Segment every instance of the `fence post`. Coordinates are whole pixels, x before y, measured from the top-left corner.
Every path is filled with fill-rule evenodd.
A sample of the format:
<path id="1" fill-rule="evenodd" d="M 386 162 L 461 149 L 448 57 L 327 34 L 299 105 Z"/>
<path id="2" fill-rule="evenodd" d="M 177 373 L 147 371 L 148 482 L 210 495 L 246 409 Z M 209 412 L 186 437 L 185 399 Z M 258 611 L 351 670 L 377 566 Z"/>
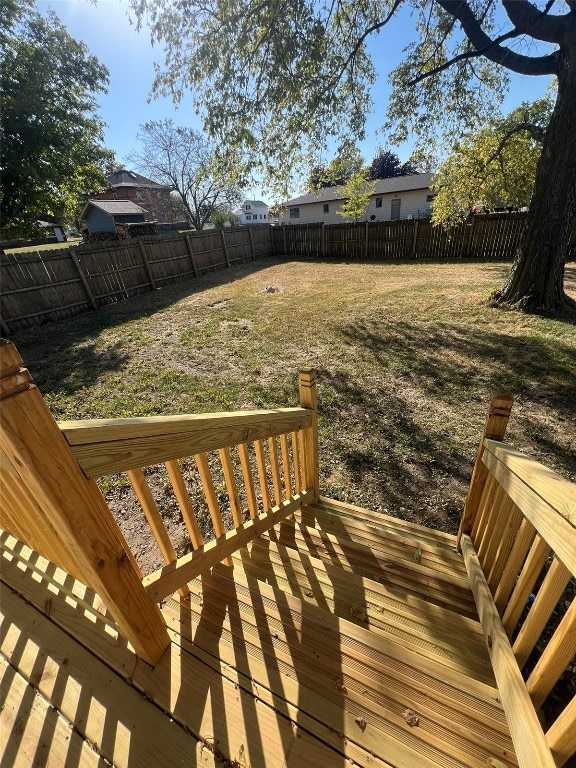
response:
<path id="1" fill-rule="evenodd" d="M 224 230 L 223 228 L 220 230 L 221 234 L 221 238 L 227 267 L 231 266 L 226 242 L 225 237 Z"/>
<path id="2" fill-rule="evenodd" d="M 98 593 L 111 612 L 121 632 L 133 645 L 138 655 L 150 664 L 157 663 L 170 642 L 161 612 L 144 589 L 139 569 L 123 537 L 94 480 L 88 480 L 75 459 L 64 436 L 31 378 L 13 344 L 5 340 L 0 340 L 0 392 L 3 413 L 0 428 L 0 444 L 3 460 L 0 476 L 3 490 L 10 489 L 6 499 L 15 499 L 17 530 L 28 531 L 30 540 L 38 540 L 51 559 L 61 559 L 59 564 Z M 2 523 L 10 533 L 11 510 L 8 502 L 2 512 Z"/>
<path id="3" fill-rule="evenodd" d="M 248 229 L 250 244 L 252 259 L 253 260 L 255 260 L 255 253 L 254 246 L 253 233 L 252 226 L 248 224 Z"/>
<path id="4" fill-rule="evenodd" d="M 478 450 L 475 464 L 461 522 L 459 528 L 457 539 L 457 549 L 461 549 L 461 538 L 463 534 L 469 534 L 472 530 L 475 517 L 477 513 L 480 501 L 488 476 L 488 469 L 482 460 L 485 439 L 502 440 L 505 434 L 513 402 L 513 396 L 506 394 L 498 394 L 493 396 L 486 419 L 484 429 Z"/>
<path id="5" fill-rule="evenodd" d="M 467 245 L 467 257 L 471 257 L 472 255 L 472 244 L 474 228 L 475 220 L 475 216 L 473 216 L 470 228 Z"/>
<path id="6" fill-rule="evenodd" d="M 187 243 L 187 248 L 193 271 L 196 278 L 198 278 L 199 274 L 195 260 L 191 243 L 189 235 L 185 235 L 186 245 Z"/>
<path id="7" fill-rule="evenodd" d="M 326 234 L 325 223 L 322 223 L 321 234 L 321 256 L 324 257 L 326 256 Z"/>
<path id="8" fill-rule="evenodd" d="M 284 256 L 288 255 L 287 249 L 286 226 L 284 222 L 282 225 L 283 242 L 284 248 Z"/>
<path id="9" fill-rule="evenodd" d="M 299 374 L 299 384 L 300 406 L 311 411 L 312 417 L 312 425 L 303 432 L 303 451 L 304 487 L 313 491 L 312 503 L 317 501 L 319 496 L 319 476 L 318 443 L 317 401 L 316 378 L 316 371 L 312 369 L 302 369 Z"/>
<path id="10" fill-rule="evenodd" d="M 369 222 L 370 221 L 366 220 L 365 225 L 365 258 L 367 258 L 369 253 Z"/>
<path id="11" fill-rule="evenodd" d="M 98 309 L 98 305 L 93 295 L 91 290 L 86 276 L 82 268 L 79 260 L 75 253 L 70 249 L 68 249 L 68 252 L 72 261 L 76 268 L 90 303 L 93 309 Z"/>
<path id="12" fill-rule="evenodd" d="M 139 238 L 138 242 L 142 258 L 147 274 L 150 283 L 153 290 L 157 289 L 146 253 L 145 248 L 143 241 Z"/>
<path id="13" fill-rule="evenodd" d="M 412 253 L 415 258 L 417 251 L 417 243 L 418 223 L 418 219 L 414 219 L 414 233 L 413 238 Z"/>

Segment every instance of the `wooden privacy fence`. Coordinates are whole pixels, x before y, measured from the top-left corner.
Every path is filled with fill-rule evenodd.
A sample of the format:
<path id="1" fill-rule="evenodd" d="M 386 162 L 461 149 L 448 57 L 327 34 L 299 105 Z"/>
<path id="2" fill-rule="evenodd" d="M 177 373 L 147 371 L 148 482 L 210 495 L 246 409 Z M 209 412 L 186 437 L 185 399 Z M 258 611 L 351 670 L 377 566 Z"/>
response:
<path id="1" fill-rule="evenodd" d="M 301 256 L 316 258 L 372 258 L 381 260 L 407 258 L 455 259 L 464 258 L 499 259 L 511 259 L 520 242 L 525 220 L 525 213 L 483 215 L 477 216 L 466 222 L 447 230 L 440 226 L 433 226 L 429 219 L 420 219 L 396 221 L 347 223 L 326 225 L 322 224 L 292 224 L 274 228 L 272 232 L 273 255 Z M 576 225 L 572 239 L 572 247 L 576 246 Z"/>
<path id="2" fill-rule="evenodd" d="M 0 281 L 2 298 L 1 325 L 5 335 L 19 329 L 69 317 L 178 282 L 193 279 L 206 272 L 269 256 L 271 252 L 270 226 L 255 226 L 221 229 L 185 234 L 178 233 L 134 240 L 124 240 L 80 246 L 76 248 L 0 256 Z"/>

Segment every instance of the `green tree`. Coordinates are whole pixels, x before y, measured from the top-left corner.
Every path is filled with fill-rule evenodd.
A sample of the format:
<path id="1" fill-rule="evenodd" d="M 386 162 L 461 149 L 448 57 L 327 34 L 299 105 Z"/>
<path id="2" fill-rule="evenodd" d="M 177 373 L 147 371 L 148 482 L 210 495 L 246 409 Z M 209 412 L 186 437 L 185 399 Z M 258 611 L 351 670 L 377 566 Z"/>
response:
<path id="1" fill-rule="evenodd" d="M 345 142 L 339 149 L 336 156 L 325 166 L 318 165 L 313 168 L 310 173 L 308 183 L 308 189 L 312 192 L 321 188 L 344 185 L 357 175 L 364 172 L 364 160 L 359 149 L 349 142 Z"/>
<path id="2" fill-rule="evenodd" d="M 235 169 L 236 164 L 232 156 L 224 157 L 198 132 L 190 128 L 176 126 L 170 118 L 159 121 L 150 121 L 142 126 L 137 138 L 141 147 L 132 153 L 130 159 L 136 167 L 158 183 L 171 187 L 179 198 L 193 227 L 201 231 L 207 222 L 221 209 L 228 210 L 241 200 L 243 184 Z"/>
<path id="3" fill-rule="evenodd" d="M 529 205 L 533 192 L 542 143 L 552 106 L 547 98 L 531 104 L 524 104 L 505 118 L 492 121 L 489 126 L 463 139 L 441 166 L 436 177 L 433 188 L 437 193 L 434 202 L 432 219 L 434 223 L 450 226 L 464 220 L 475 205 L 491 209 L 498 207 L 524 207 Z"/>
<path id="4" fill-rule="evenodd" d="M 398 156 L 394 153 L 390 151 L 386 151 L 380 148 L 372 161 L 369 170 L 369 178 L 374 180 L 407 175 L 413 175 L 419 173 L 414 164 L 409 161 L 403 164 Z"/>
<path id="5" fill-rule="evenodd" d="M 366 171 L 360 171 L 350 178 L 342 188 L 341 191 L 345 198 L 345 201 L 338 212 L 342 218 L 349 219 L 356 221 L 360 220 L 364 217 L 374 190 L 374 182 L 366 179 Z"/>
<path id="6" fill-rule="evenodd" d="M 436 141 L 451 147 L 454 137 L 480 128 L 496 114 L 509 84 L 508 72 L 557 77 L 558 93 L 544 141 L 525 233 L 510 276 L 501 293 L 501 301 L 535 311 L 556 311 L 569 303 L 563 289 L 564 268 L 576 205 L 576 132 L 574 122 L 576 95 L 576 0 L 468 0 L 387 0 L 377 3 L 337 0 L 333 3 L 317 3 L 313 0 L 288 0 L 284 3 L 249 1 L 241 9 L 225 0 L 130 0 L 140 21 L 149 18 L 153 40 L 165 43 L 166 59 L 156 78 L 155 89 L 181 99 L 190 88 L 210 133 L 253 154 L 265 147 L 263 171 L 281 180 L 303 160 L 310 166 L 328 140 L 362 139 L 376 73 L 366 43 L 402 14 L 413 20 L 415 37 L 399 67 L 392 74 L 393 91 L 387 125 L 393 144 L 416 134 L 427 149 Z"/>
<path id="7" fill-rule="evenodd" d="M 83 44 L 72 38 L 53 13 L 44 18 L 35 11 L 30 3 L 11 0 L 2 4 L 3 31 L 0 35 L 0 53 L 2 60 L 0 71 L 1 95 L 0 154 L 1 187 L 0 198 L 0 220 L 3 237 L 26 236 L 37 233 L 37 216 L 50 215 L 72 222 L 81 193 L 93 192 L 106 183 L 105 173 L 113 161 L 113 153 L 103 147 L 103 125 L 97 114 L 96 94 L 106 91 L 108 72 Z"/>

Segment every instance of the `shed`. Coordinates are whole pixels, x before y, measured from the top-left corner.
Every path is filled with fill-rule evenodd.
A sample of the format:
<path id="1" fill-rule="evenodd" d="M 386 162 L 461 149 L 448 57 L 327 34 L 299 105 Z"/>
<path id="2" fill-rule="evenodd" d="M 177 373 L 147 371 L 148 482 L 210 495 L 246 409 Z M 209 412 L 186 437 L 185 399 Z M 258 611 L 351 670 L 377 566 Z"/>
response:
<path id="1" fill-rule="evenodd" d="M 115 232 L 116 224 L 138 223 L 145 221 L 146 214 L 146 210 L 133 202 L 121 200 L 116 201 L 88 200 L 81 214 L 80 218 L 85 221 L 89 232 Z"/>

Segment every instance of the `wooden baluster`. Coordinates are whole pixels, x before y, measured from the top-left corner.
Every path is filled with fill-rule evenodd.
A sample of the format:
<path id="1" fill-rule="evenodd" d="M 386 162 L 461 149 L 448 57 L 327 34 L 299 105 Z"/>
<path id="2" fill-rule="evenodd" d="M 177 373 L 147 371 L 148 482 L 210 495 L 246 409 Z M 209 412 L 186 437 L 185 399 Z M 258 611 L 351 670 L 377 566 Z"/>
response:
<path id="1" fill-rule="evenodd" d="M 485 575 L 487 575 L 492 565 L 494 554 L 496 548 L 504 526 L 506 511 L 510 509 L 510 504 L 505 504 L 507 498 L 509 498 L 502 487 L 498 484 L 493 495 L 488 516 L 486 520 L 485 530 L 480 543 L 477 547 L 477 553 Z"/>
<path id="2" fill-rule="evenodd" d="M 561 597 L 571 577 L 571 572 L 555 557 L 552 563 L 526 619 L 517 636 L 513 646 L 513 650 L 520 668 L 522 669 Z"/>
<path id="3" fill-rule="evenodd" d="M 502 615 L 517 580 L 518 573 L 525 559 L 536 533 L 534 526 L 524 518 L 521 524 L 511 552 L 494 595 L 494 600 L 497 608 L 500 615 Z"/>
<path id="4" fill-rule="evenodd" d="M 194 549 L 198 549 L 204 543 L 193 508 L 190 498 L 180 467 L 178 460 L 171 460 L 165 464 L 183 519 Z"/>
<path id="5" fill-rule="evenodd" d="M 496 479 L 491 475 L 489 475 L 483 489 L 482 495 L 479 502 L 477 512 L 474 519 L 471 534 L 472 539 L 476 550 L 486 528 L 486 521 L 489 515 L 492 502 L 496 487 Z"/>
<path id="6" fill-rule="evenodd" d="M 505 611 L 502 621 L 504 628 L 510 638 L 513 633 L 525 607 L 531 591 L 543 567 L 550 552 L 550 548 L 546 541 L 537 535 L 529 553 L 523 568 L 519 576 Z"/>
<path id="7" fill-rule="evenodd" d="M 286 498 L 290 498 L 293 492 L 290 465 L 288 438 L 286 434 L 280 435 L 281 452 L 283 469 Z"/>
<path id="8" fill-rule="evenodd" d="M 263 446 L 261 441 L 255 441 L 253 444 L 255 449 L 259 480 L 263 507 L 263 512 L 268 512 L 271 507 L 271 503 L 267 479 L 267 474 Z"/>
<path id="9" fill-rule="evenodd" d="M 258 516 L 258 510 L 255 490 L 248 450 L 248 447 L 244 442 L 238 446 L 242 472 L 246 493 L 250 517 L 252 520 Z"/>
<path id="10" fill-rule="evenodd" d="M 548 644 L 546 648 L 528 679 L 526 685 L 529 694 L 536 710 L 540 707 L 576 653 L 576 599 L 574 599 Z"/>
<path id="11" fill-rule="evenodd" d="M 479 504 L 485 484 L 489 474 L 487 468 L 482 460 L 485 439 L 502 440 L 505 434 L 514 398 L 506 394 L 500 394 L 493 397 L 490 405 L 478 451 L 461 523 L 458 532 L 457 545 L 460 550 L 460 538 L 463 533 L 470 533 L 477 513 Z"/>
<path id="12" fill-rule="evenodd" d="M 549 729 L 546 733 L 546 740 L 558 767 L 561 768 L 566 762 L 576 751 L 576 696 L 574 696 L 570 702 Z"/>
<path id="13" fill-rule="evenodd" d="M 84 583 L 99 594 L 115 619 L 122 634 L 131 642 L 139 656 L 150 664 L 156 664 L 170 643 L 162 613 L 146 592 L 142 583 L 140 570 L 115 520 L 94 480 L 88 480 L 74 457 L 64 436 L 26 370 L 21 367 L 22 360 L 12 343 L 0 339 L 0 354 L 2 414 L 0 425 L 0 448 L 15 469 L 13 481 L 33 503 L 36 519 L 22 521 L 37 529 L 44 525 L 53 549 L 62 551 L 64 559 L 73 563 L 75 572 Z"/>
<path id="14" fill-rule="evenodd" d="M 225 534 L 225 530 L 215 489 L 213 482 L 209 465 L 207 458 L 205 454 L 197 454 L 194 458 L 197 465 L 212 522 L 217 539 Z M 231 556 L 228 556 L 223 562 L 232 567 L 233 563 Z"/>
<path id="15" fill-rule="evenodd" d="M 278 506 L 282 503 L 282 488 L 279 465 L 276 441 L 275 437 L 269 437 L 268 442 L 272 475 L 275 505 Z"/>
<path id="16" fill-rule="evenodd" d="M 291 435 L 292 452 L 294 469 L 295 483 L 295 487 L 296 493 L 300 493 L 302 489 L 302 475 L 299 445 L 299 438 L 297 432 L 293 432 Z"/>
<path id="17" fill-rule="evenodd" d="M 223 470 L 227 490 L 229 498 L 232 516 L 235 526 L 238 527 L 243 524 L 242 514 L 238 495 L 238 491 L 234 475 L 233 467 L 230 452 L 228 448 L 219 449 L 219 455 Z"/>
<path id="18" fill-rule="evenodd" d="M 494 595 L 499 584 L 507 562 L 511 554 L 514 542 L 517 535 L 523 518 L 522 513 L 517 506 L 513 503 L 511 512 L 508 516 L 502 536 L 489 576 L 487 580 L 492 594 Z"/>
<path id="19" fill-rule="evenodd" d="M 151 530 L 166 564 L 177 561 L 177 556 L 164 524 L 162 518 L 145 477 L 144 472 L 140 469 L 127 470 L 127 472 L 130 482 L 143 510 Z M 190 594 L 189 589 L 185 586 L 178 590 L 183 597 Z"/>

